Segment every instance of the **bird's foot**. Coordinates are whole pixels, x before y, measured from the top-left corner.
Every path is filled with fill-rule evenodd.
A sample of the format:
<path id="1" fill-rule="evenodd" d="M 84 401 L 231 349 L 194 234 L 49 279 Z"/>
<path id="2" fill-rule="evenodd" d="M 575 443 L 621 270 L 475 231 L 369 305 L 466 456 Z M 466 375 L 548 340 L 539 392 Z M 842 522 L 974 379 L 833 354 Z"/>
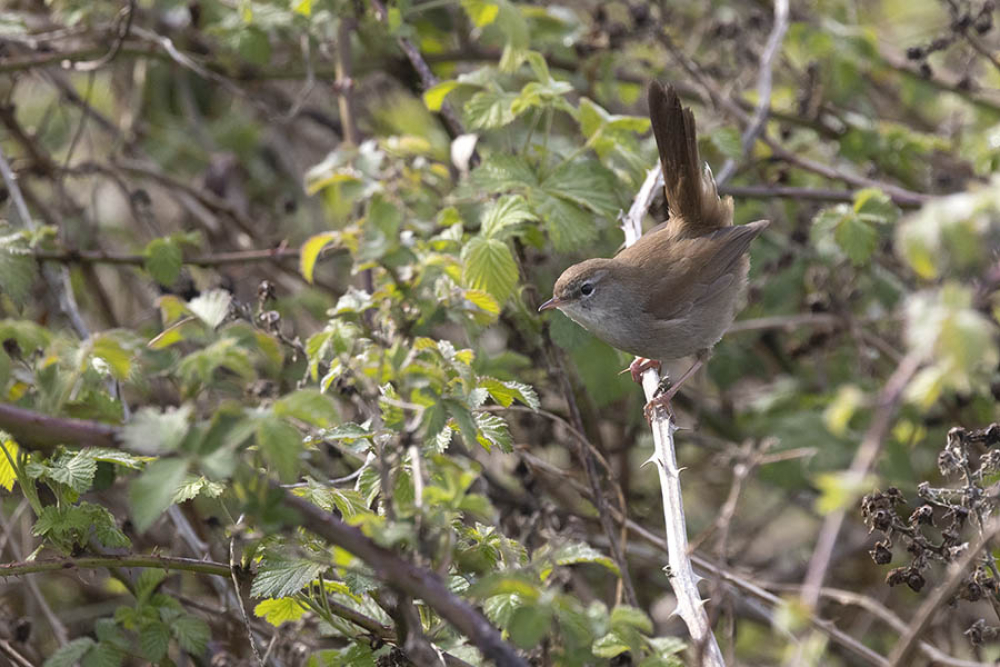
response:
<path id="1" fill-rule="evenodd" d="M 671 402 L 681 385 L 673 385 L 668 377 L 664 377 L 656 391 L 653 398 L 645 405 L 643 413 L 649 423 L 651 423 L 657 409 L 663 409 L 671 420 L 674 420 L 674 414 L 672 408 Z"/>
<path id="2" fill-rule="evenodd" d="M 636 357 L 631 363 L 628 369 L 622 371 L 622 373 L 629 371 L 634 382 L 641 385 L 642 383 L 642 375 L 646 370 L 653 369 L 659 370 L 661 367 L 661 362 L 657 360 L 640 357 Z"/>

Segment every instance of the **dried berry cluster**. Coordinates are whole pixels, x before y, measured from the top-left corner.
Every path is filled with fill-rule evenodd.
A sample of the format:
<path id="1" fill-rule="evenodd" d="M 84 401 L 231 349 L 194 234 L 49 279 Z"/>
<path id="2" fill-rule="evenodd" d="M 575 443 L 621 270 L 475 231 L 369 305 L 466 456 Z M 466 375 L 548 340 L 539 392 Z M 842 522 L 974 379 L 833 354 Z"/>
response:
<path id="1" fill-rule="evenodd" d="M 894 540 L 904 545 L 910 562 L 889 571 L 885 581 L 891 586 L 905 584 L 918 593 L 924 587 L 934 561 L 946 564 L 953 562 L 967 549 L 972 530 L 979 531 L 1000 507 L 1000 442 L 1000 425 L 994 423 L 986 429 L 970 431 L 957 427 L 949 431 L 946 444 L 938 458 L 939 469 L 944 476 L 958 479 L 959 483 L 951 487 L 935 488 L 925 481 L 918 485 L 917 494 L 921 503 L 908 514 L 903 510 L 907 504 L 902 492 L 893 486 L 884 491 L 876 490 L 862 499 L 861 512 L 870 532 L 877 531 L 883 535 L 870 552 L 875 564 L 886 565 L 892 562 Z M 973 602 L 988 598 L 995 610 L 1000 610 L 1000 572 L 988 548 L 973 570 L 965 576 L 952 601 L 965 600 Z M 965 634 L 975 645 L 994 638 L 1000 633 L 1000 628 L 988 626 L 981 618 Z"/>
<path id="2" fill-rule="evenodd" d="M 993 0 L 986 0 L 976 8 L 976 2 L 964 3 L 946 3 L 950 18 L 948 31 L 922 45 L 909 47 L 906 51 L 907 58 L 919 64 L 921 74 L 928 78 L 934 73 L 927 59 L 933 53 L 946 50 L 957 41 L 962 40 L 978 45 L 975 41 L 976 37 L 988 34 L 994 28 L 993 15 L 995 7 Z M 969 89 L 973 87 L 971 78 L 967 75 L 957 83 L 960 88 Z"/>

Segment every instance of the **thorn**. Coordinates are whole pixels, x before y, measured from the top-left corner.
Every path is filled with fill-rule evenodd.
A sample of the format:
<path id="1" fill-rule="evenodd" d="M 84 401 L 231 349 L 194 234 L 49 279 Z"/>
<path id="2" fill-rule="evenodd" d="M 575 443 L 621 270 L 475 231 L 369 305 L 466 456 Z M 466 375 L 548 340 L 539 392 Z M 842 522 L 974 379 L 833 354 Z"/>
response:
<path id="1" fill-rule="evenodd" d="M 692 572 L 692 578 L 695 585 L 697 586 L 698 583 L 705 580 L 705 577 L 703 577 Z"/>
<path id="2" fill-rule="evenodd" d="M 704 598 L 706 599 L 698 600 L 696 604 L 697 606 L 698 607 L 704 607 L 710 600 L 710 598 Z"/>
<path id="3" fill-rule="evenodd" d="M 640 465 L 640 468 L 643 468 L 650 464 L 655 464 L 659 467 L 661 465 L 659 460 L 655 453 Z"/>

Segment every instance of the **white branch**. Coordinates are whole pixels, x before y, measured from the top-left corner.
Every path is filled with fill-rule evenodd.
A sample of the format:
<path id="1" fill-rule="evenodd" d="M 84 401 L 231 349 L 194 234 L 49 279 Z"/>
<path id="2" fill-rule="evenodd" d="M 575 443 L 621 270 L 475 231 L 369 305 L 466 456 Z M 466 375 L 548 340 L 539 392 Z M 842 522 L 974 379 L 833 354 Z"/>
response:
<path id="1" fill-rule="evenodd" d="M 680 482 L 673 437 L 676 428 L 665 410 L 656 410 L 651 423 L 655 449 L 650 461 L 655 463 L 659 472 L 666 530 L 668 557 L 667 573 L 678 602 L 675 612 L 686 624 L 694 645 L 694 651 L 703 667 L 725 667 L 724 659 L 710 625 L 697 585 L 700 578 L 694 572 L 688 554 L 688 542 Z M 663 184 L 661 165 L 657 164 L 648 174 L 629 211 L 622 220 L 626 247 L 634 244 L 642 234 L 642 221 L 657 191 Z M 659 373 L 653 368 L 643 373 L 642 384 L 647 400 L 654 398 L 660 383 Z"/>

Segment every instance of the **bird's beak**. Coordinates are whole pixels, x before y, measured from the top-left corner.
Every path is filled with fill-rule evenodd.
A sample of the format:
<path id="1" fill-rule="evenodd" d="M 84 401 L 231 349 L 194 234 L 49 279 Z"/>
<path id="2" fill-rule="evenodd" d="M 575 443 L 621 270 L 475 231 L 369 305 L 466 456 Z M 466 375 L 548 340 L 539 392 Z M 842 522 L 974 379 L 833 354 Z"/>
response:
<path id="1" fill-rule="evenodd" d="M 557 308 L 565 302 L 555 297 L 554 297 L 543 303 L 539 308 L 537 312 L 541 312 L 550 309 Z"/>

